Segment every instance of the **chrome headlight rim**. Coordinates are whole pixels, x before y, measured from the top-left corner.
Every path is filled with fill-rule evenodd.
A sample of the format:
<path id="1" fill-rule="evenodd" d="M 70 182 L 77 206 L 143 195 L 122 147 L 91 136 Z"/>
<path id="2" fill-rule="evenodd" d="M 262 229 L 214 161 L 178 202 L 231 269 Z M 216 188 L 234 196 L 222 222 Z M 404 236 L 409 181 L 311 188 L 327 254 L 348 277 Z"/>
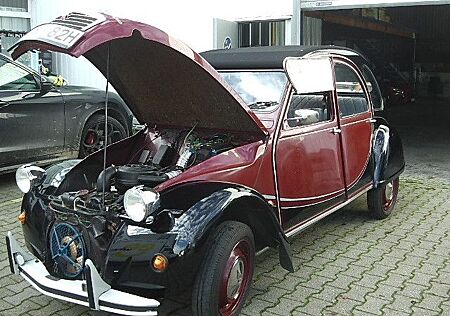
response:
<path id="1" fill-rule="evenodd" d="M 16 184 L 23 193 L 27 193 L 31 191 L 32 187 L 36 185 L 41 183 L 46 173 L 44 169 L 30 164 L 26 164 L 19 167 L 16 171 L 15 177 L 16 181 Z"/>
<path id="2" fill-rule="evenodd" d="M 125 211 L 128 217 L 135 222 L 142 222 L 146 220 L 154 211 L 158 207 L 159 203 L 159 193 L 149 188 L 144 187 L 143 185 L 139 185 L 131 188 L 126 191 L 124 195 L 124 199 L 123 203 L 124 205 Z"/>

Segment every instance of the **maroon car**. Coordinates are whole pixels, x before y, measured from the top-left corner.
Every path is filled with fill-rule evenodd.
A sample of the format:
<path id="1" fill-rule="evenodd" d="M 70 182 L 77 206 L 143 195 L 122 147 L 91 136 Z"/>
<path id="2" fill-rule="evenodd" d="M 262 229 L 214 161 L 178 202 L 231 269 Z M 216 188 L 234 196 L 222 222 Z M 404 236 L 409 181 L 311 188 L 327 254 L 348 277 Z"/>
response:
<path id="1" fill-rule="evenodd" d="M 19 216 L 28 252 L 20 247 L 10 232 L 6 237 L 11 271 L 22 276 L 42 293 L 94 309 L 131 315 L 156 315 L 160 298 L 187 289 L 192 289 L 192 309 L 194 315 L 238 315 L 252 282 L 255 254 L 269 247 L 278 248 L 281 266 L 293 272 L 288 238 L 366 193 L 371 215 L 380 219 L 390 216 L 397 198 L 400 175 L 404 167 L 402 146 L 398 134 L 385 120 L 374 115 L 374 110 L 382 108 L 380 89 L 364 59 L 352 50 L 336 47 L 301 47 L 253 48 L 205 52 L 200 56 L 184 44 L 152 26 L 104 15 L 69 14 L 34 29 L 20 40 L 13 49 L 14 58 L 30 49 L 59 51 L 76 57 L 85 56 L 109 79 L 138 120 L 148 125 L 140 132 L 107 148 L 105 162 L 103 152 L 97 152 L 80 161 L 68 161 L 45 170 L 29 165 L 19 168 L 16 174 L 17 184 L 25 194 Z"/>

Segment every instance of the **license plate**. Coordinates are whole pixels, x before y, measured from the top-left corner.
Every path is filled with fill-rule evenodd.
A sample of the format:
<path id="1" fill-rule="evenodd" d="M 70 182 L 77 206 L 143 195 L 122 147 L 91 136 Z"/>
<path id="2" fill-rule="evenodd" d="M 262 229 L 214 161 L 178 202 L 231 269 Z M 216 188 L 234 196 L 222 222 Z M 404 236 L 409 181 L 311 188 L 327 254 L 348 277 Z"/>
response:
<path id="1" fill-rule="evenodd" d="M 50 43 L 56 46 L 63 48 L 69 48 L 75 44 L 81 37 L 85 33 L 79 30 L 55 24 L 45 24 L 35 28 L 21 38 L 21 41 L 30 40 L 39 40 Z"/>

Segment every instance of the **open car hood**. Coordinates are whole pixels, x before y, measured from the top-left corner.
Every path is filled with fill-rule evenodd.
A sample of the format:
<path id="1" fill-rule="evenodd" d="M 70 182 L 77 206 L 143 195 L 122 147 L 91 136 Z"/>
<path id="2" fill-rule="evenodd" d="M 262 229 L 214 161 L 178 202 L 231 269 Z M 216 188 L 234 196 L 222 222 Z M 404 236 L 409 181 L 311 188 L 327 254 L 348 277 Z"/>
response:
<path id="1" fill-rule="evenodd" d="M 62 52 L 77 57 L 83 55 L 106 76 L 107 70 L 108 49 L 110 62 L 109 71 L 109 80 L 124 100 L 139 121 L 151 127 L 155 125 L 160 126 L 192 127 L 214 129 L 250 133 L 264 137 L 268 133 L 261 122 L 237 94 L 205 60 L 186 45 L 153 26 L 125 19 L 120 19 L 103 14 L 92 14 L 70 13 L 49 23 L 38 26 L 25 35 L 11 48 L 14 59 L 29 50 L 35 49 Z"/>

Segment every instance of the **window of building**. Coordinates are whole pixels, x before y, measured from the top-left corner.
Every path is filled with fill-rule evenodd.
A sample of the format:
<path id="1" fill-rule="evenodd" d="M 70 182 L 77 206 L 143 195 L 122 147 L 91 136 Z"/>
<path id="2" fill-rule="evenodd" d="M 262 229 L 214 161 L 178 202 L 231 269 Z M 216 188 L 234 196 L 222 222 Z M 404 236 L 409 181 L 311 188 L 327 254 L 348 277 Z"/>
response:
<path id="1" fill-rule="evenodd" d="M 15 11 L 23 12 L 27 12 L 28 10 L 28 0 L 0 0 L 0 10 Z"/>
<path id="2" fill-rule="evenodd" d="M 247 22 L 239 23 L 239 47 L 271 46 L 285 45 L 285 21 L 258 21 L 256 22 Z"/>

